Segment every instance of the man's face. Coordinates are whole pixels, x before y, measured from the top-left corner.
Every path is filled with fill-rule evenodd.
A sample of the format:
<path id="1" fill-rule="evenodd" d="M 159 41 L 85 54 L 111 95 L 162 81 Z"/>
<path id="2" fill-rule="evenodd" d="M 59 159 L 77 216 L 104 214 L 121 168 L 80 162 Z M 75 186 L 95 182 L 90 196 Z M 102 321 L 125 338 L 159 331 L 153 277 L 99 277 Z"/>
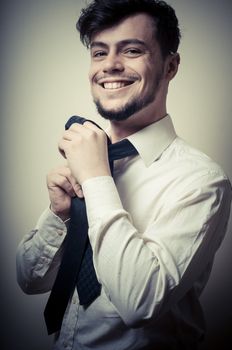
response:
<path id="1" fill-rule="evenodd" d="M 104 118 L 112 120 L 124 120 L 143 109 L 148 105 L 154 103 L 163 78 L 164 64 L 159 46 L 154 34 L 154 23 L 151 17 L 145 14 L 136 14 L 123 20 L 118 24 L 102 31 L 93 36 L 91 43 L 91 66 L 89 75 L 90 79 L 92 94 L 99 112 Z"/>

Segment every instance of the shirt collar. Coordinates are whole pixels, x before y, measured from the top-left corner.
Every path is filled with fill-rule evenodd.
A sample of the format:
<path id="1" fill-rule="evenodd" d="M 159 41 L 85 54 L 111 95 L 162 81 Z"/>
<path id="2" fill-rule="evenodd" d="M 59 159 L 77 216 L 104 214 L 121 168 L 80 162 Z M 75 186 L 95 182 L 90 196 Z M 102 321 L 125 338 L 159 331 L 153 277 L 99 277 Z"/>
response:
<path id="1" fill-rule="evenodd" d="M 134 145 L 145 164 L 147 166 L 151 165 L 155 160 L 159 158 L 164 151 L 172 142 L 177 136 L 170 116 L 167 114 L 165 117 L 153 123 L 133 134 L 127 137 L 130 142 Z"/>

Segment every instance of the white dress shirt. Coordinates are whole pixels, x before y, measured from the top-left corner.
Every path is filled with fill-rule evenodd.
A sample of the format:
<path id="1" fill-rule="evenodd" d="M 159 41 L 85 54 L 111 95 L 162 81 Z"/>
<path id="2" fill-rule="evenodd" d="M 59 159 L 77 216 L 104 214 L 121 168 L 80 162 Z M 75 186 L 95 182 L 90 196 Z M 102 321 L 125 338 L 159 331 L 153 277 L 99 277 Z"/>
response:
<path id="1" fill-rule="evenodd" d="M 80 350 L 94 349 L 99 350 L 160 349 L 192 349 L 204 333 L 204 320 L 198 299 L 208 279 L 214 256 L 224 236 L 229 216 L 231 197 L 231 186 L 221 168 L 203 153 L 191 147 L 176 135 L 170 116 L 168 116 L 128 137 L 139 152 L 138 156 L 126 158 L 115 162 L 114 179 L 109 176 L 91 178 L 83 183 L 83 191 L 86 203 L 89 226 L 89 236 L 93 251 L 94 265 L 98 279 L 102 285 L 102 293 L 87 309 L 80 305 L 76 291 L 70 301 L 65 314 L 60 334 L 54 345 L 55 350 L 67 349 Z M 67 231 L 66 224 L 48 209 L 41 216 L 35 229 L 25 236 L 18 248 L 17 259 L 18 280 L 21 287 L 26 293 L 39 293 L 49 291 L 53 284 L 59 266 L 62 253 L 62 244 Z"/>

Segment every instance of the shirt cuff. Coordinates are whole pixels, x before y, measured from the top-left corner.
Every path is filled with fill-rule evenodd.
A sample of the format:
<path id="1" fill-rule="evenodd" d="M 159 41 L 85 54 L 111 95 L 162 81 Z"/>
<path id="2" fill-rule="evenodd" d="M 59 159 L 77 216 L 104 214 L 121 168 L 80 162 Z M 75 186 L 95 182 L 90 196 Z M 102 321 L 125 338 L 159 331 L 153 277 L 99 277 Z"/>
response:
<path id="1" fill-rule="evenodd" d="M 39 219 L 36 225 L 37 236 L 39 234 L 40 238 L 44 241 L 50 246 L 54 247 L 59 248 L 65 237 L 67 233 L 67 228 L 69 220 L 66 220 L 65 222 L 51 211 L 48 207 L 42 214 Z"/>
<path id="2" fill-rule="evenodd" d="M 121 201 L 113 179 L 111 176 L 103 176 L 99 177 L 94 177 L 83 182 L 82 187 L 83 192 L 86 204 L 88 220 L 89 226 L 93 225 L 97 220 L 102 218 L 106 218 L 108 214 L 112 213 L 112 211 L 122 210 L 123 209 Z"/>

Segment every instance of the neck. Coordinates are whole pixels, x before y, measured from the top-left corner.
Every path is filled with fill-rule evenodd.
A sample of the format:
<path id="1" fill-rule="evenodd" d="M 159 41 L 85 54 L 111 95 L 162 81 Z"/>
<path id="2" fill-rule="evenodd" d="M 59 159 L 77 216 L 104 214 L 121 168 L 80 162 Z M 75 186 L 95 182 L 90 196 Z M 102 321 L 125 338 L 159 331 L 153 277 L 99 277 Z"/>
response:
<path id="1" fill-rule="evenodd" d="M 152 111 L 152 113 L 145 108 L 143 111 L 133 115 L 126 120 L 122 121 L 112 121 L 111 120 L 109 129 L 107 131 L 112 143 L 114 143 L 131 135 L 135 133 L 149 125 L 155 122 L 156 122 L 166 116 L 167 113 L 165 105 L 163 108 L 155 111 Z"/>

